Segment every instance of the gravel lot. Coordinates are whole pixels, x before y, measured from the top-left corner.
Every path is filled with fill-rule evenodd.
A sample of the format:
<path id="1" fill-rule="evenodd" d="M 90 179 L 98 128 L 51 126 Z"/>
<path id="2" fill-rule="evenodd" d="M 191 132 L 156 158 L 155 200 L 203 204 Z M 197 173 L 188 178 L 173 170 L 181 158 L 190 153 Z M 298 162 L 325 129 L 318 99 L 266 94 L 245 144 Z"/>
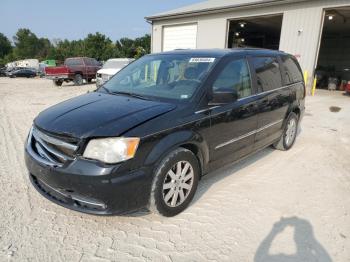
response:
<path id="1" fill-rule="evenodd" d="M 0 261 L 209 261 L 326 261 L 350 261 L 350 98 L 338 92 L 318 91 L 315 97 L 307 97 L 307 111 L 302 124 L 302 130 L 294 147 L 286 153 L 268 148 L 234 165 L 225 167 L 210 174 L 202 179 L 192 205 L 183 213 L 173 218 L 166 218 L 151 214 L 139 213 L 127 216 L 101 217 L 82 214 L 58 206 L 43 198 L 30 184 L 23 159 L 24 142 L 34 117 L 45 108 L 64 100 L 94 89 L 94 85 L 54 87 L 50 81 L 39 79 L 16 79 L 0 78 L 0 198 Z M 342 108 L 339 112 L 330 112 L 331 105 Z"/>

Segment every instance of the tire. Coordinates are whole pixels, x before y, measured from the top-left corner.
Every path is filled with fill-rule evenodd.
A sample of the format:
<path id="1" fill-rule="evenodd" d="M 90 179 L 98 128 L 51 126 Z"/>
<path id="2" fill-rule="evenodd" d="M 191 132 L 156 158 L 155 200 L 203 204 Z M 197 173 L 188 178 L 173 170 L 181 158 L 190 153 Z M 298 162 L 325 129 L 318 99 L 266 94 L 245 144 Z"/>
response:
<path id="1" fill-rule="evenodd" d="M 82 85 L 83 83 L 83 79 L 82 75 L 78 74 L 76 74 L 74 78 L 74 84 L 77 85 Z"/>
<path id="2" fill-rule="evenodd" d="M 286 121 L 284 129 L 281 137 L 280 140 L 273 145 L 276 149 L 280 150 L 285 151 L 289 150 L 294 144 L 296 139 L 298 128 L 298 117 L 294 112 L 290 113 Z"/>
<path id="3" fill-rule="evenodd" d="M 54 85 L 57 86 L 62 86 L 63 81 L 61 80 L 53 80 Z"/>
<path id="4" fill-rule="evenodd" d="M 189 150 L 182 148 L 178 148 L 166 156 L 160 163 L 156 170 L 153 181 L 150 199 L 150 204 L 149 208 L 151 212 L 158 213 L 167 217 L 171 217 L 176 215 L 185 210 L 193 198 L 197 188 L 200 174 L 200 170 L 198 161 L 195 155 Z M 185 171 L 184 173 L 176 172 L 179 170 Z M 186 183 L 186 189 L 184 187 Z"/>

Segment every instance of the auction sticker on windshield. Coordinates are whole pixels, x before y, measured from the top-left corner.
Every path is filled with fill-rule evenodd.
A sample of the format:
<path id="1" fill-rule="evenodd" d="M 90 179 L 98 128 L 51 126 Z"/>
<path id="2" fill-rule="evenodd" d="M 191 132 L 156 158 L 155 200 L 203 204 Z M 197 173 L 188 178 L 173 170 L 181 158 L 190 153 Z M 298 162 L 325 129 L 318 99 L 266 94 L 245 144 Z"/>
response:
<path id="1" fill-rule="evenodd" d="M 190 63 L 213 63 L 215 60 L 215 58 L 209 58 L 202 57 L 198 58 L 191 58 L 189 62 Z"/>

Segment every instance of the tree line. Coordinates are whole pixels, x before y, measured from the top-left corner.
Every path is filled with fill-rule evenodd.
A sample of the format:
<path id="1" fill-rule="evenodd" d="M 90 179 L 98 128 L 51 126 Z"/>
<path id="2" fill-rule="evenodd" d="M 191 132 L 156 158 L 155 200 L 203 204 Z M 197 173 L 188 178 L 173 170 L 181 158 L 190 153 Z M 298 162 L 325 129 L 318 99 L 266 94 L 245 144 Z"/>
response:
<path id="1" fill-rule="evenodd" d="M 67 57 L 85 56 L 94 58 L 100 61 L 105 61 L 111 58 L 138 58 L 146 54 L 150 53 L 150 46 L 151 38 L 149 34 L 133 39 L 124 37 L 114 42 L 108 37 L 98 32 L 94 34 L 89 34 L 84 39 L 74 40 L 66 40 L 56 39 L 51 41 L 47 38 L 39 38 L 32 32 L 29 29 L 21 28 L 17 32 L 13 39 L 13 45 L 11 42 L 4 34 L 0 33 L 0 65 L 4 65 L 9 62 L 24 59 L 35 58 L 40 61 L 48 59 L 54 59 L 58 61 L 64 61 Z"/>

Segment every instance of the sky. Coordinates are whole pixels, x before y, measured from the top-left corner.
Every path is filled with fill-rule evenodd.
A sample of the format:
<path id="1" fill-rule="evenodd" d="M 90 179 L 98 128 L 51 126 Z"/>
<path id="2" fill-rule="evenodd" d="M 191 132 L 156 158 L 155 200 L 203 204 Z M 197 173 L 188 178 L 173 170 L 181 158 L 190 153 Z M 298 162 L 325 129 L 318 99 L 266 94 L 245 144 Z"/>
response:
<path id="1" fill-rule="evenodd" d="M 114 41 L 123 37 L 127 37 L 134 38 L 150 32 L 150 26 L 143 17 L 152 15 L 157 13 L 200 2 L 205 0 L 126 0 L 122 1 L 114 0 L 29 0 L 0 0 L 0 32 L 3 33 L 11 40 L 19 28 L 28 28 L 39 37 L 46 37 L 51 40 L 56 39 L 67 39 L 71 40 L 84 38 L 89 33 L 101 32 Z"/>

